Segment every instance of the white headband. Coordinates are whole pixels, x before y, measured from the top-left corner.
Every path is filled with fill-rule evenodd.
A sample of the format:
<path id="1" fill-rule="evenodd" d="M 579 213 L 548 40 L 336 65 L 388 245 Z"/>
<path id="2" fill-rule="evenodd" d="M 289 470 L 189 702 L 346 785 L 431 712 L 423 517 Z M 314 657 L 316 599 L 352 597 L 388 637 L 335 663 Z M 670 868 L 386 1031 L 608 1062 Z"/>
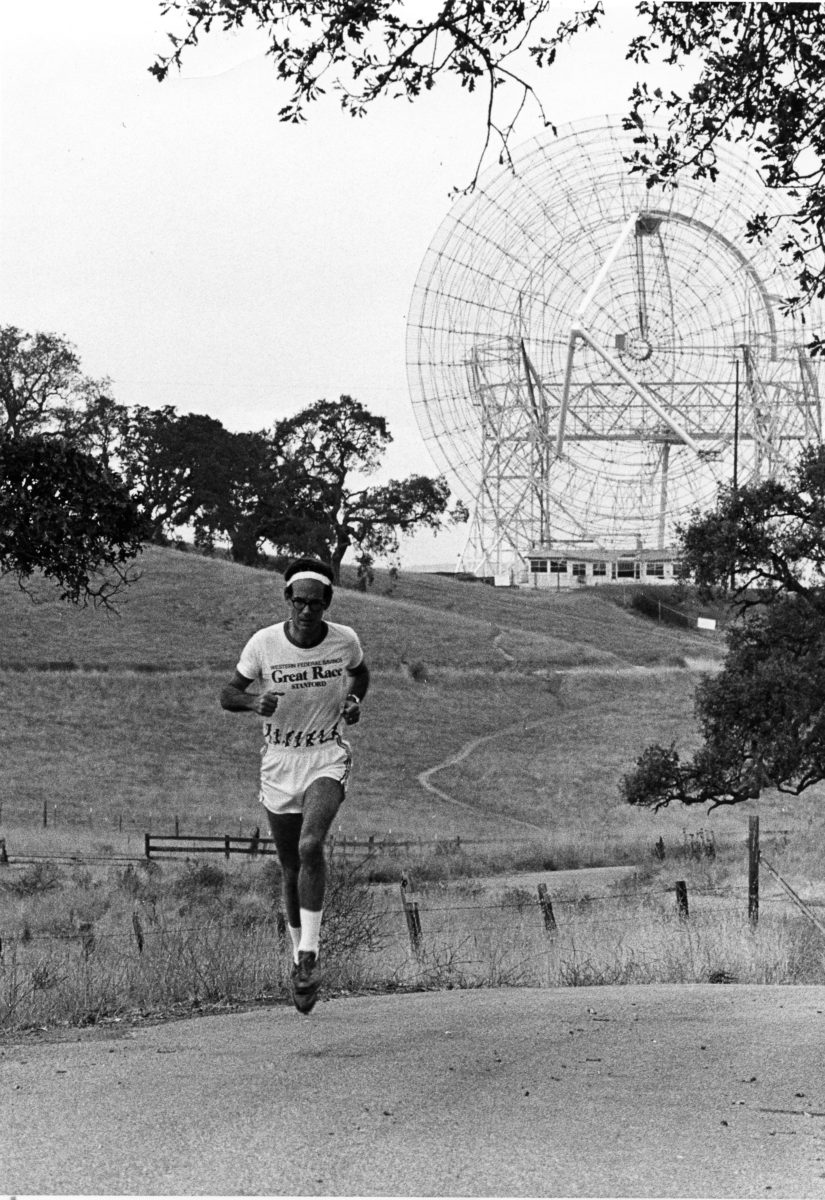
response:
<path id="1" fill-rule="evenodd" d="M 305 579 L 318 581 L 328 587 L 332 586 L 330 580 L 325 576 L 319 573 L 307 570 L 308 571 L 300 571 L 291 576 L 288 582 L 288 586 L 297 581 Z"/>

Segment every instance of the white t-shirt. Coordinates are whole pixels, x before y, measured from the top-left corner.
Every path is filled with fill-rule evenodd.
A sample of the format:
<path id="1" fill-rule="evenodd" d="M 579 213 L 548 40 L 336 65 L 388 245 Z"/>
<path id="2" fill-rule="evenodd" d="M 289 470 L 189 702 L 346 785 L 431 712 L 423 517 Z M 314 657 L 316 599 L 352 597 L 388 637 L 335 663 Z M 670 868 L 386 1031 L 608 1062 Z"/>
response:
<path id="1" fill-rule="evenodd" d="M 347 672 L 356 669 L 363 662 L 363 653 L 357 634 L 349 627 L 327 621 L 327 634 L 321 643 L 311 648 L 302 648 L 288 641 L 284 622 L 261 629 L 251 637 L 242 651 L 236 670 L 245 677 L 257 682 L 262 691 L 275 691 L 279 697 L 277 707 L 271 716 L 263 718 L 263 732 L 267 749 L 310 749 L 336 741 L 342 707 L 349 690 Z"/>

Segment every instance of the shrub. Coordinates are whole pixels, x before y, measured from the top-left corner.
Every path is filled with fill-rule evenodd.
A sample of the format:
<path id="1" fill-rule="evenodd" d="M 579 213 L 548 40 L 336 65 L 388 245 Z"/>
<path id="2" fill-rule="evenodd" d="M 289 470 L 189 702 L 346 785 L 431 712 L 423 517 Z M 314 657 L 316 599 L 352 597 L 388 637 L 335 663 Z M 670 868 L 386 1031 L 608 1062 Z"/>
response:
<path id="1" fill-rule="evenodd" d="M 331 971 L 346 972 L 352 961 L 358 954 L 378 951 L 385 943 L 381 916 L 376 909 L 374 892 L 367 881 L 358 873 L 358 868 L 349 869 L 332 864 L 328 875 L 323 928 L 324 961 Z"/>
<path id="2" fill-rule="evenodd" d="M 161 868 L 156 864 L 150 861 L 139 865 L 137 869 L 130 863 L 117 876 L 117 886 L 134 900 L 149 903 L 155 903 L 160 895 L 161 883 Z"/>
<path id="3" fill-rule="evenodd" d="M 4 884 L 7 890 L 20 897 L 27 897 L 43 894 L 54 890 L 60 886 L 61 879 L 59 869 L 53 862 L 41 862 L 33 865 L 17 878 L 10 880 Z"/>
<path id="4" fill-rule="evenodd" d="M 223 890 L 227 882 L 227 874 L 223 869 L 211 863 L 188 863 L 185 873 L 173 884 L 172 891 L 175 896 L 190 901 L 195 901 L 205 893 L 212 897 Z"/>

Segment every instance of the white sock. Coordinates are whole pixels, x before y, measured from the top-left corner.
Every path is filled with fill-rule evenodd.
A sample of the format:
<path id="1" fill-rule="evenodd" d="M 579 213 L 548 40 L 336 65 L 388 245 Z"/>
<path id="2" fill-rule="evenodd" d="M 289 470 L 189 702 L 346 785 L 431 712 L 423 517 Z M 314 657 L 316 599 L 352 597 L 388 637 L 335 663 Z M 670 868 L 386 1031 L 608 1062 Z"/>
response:
<path id="1" fill-rule="evenodd" d="M 293 945 L 293 961 L 297 963 L 298 950 L 301 937 L 301 927 L 294 927 L 288 924 L 287 928 Z"/>
<path id="2" fill-rule="evenodd" d="M 309 951 L 317 954 L 319 950 L 320 931 L 322 918 L 322 911 L 313 911 L 300 908 L 301 921 L 300 940 L 298 947 L 299 951 Z"/>

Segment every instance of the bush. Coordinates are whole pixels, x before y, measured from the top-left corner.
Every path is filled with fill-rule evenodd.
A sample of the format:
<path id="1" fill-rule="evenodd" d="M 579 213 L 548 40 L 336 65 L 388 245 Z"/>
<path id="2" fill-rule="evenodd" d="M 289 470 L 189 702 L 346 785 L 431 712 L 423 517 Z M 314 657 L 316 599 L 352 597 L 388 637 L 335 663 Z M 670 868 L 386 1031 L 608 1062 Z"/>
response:
<path id="1" fill-rule="evenodd" d="M 150 861 L 142 864 L 136 869 L 132 864 L 128 864 L 124 870 L 117 875 L 117 886 L 135 901 L 152 903 L 157 900 L 160 894 L 161 884 L 161 869 L 157 864 Z"/>
<path id="2" fill-rule="evenodd" d="M 322 932 L 325 968 L 346 973 L 354 958 L 361 953 L 373 952 L 383 947 L 385 940 L 382 930 L 381 916 L 376 910 L 374 893 L 369 883 L 358 872 L 358 868 L 347 869 L 333 864 L 329 869 Z"/>
<path id="3" fill-rule="evenodd" d="M 211 863 L 187 863 L 186 872 L 173 884 L 172 891 L 176 897 L 192 902 L 196 900 L 205 893 L 212 898 L 219 892 L 223 890 L 227 882 L 227 874 L 223 869 Z"/>
<path id="4" fill-rule="evenodd" d="M 41 862 L 33 865 L 20 876 L 3 884 L 7 890 L 20 897 L 28 897 L 43 894 L 54 890 L 60 886 L 61 880 L 60 873 L 56 865 L 50 862 Z"/>

